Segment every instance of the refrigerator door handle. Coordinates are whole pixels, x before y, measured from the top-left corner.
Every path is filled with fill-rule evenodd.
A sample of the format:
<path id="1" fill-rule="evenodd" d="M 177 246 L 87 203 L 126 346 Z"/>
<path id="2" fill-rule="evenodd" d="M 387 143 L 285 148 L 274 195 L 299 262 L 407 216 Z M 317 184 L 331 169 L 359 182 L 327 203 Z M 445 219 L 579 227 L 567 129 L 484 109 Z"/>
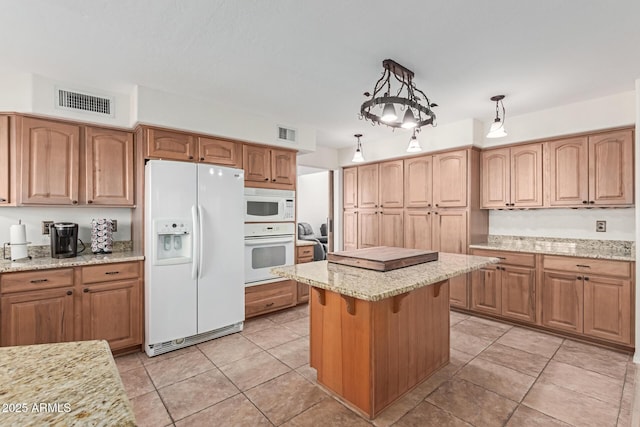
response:
<path id="1" fill-rule="evenodd" d="M 203 261 L 203 257 L 204 247 L 203 249 L 204 242 L 203 233 L 204 223 L 203 225 L 204 219 L 202 213 L 202 207 L 198 204 L 197 208 L 198 210 L 199 225 L 198 230 L 198 240 L 199 244 L 198 255 L 198 278 L 202 278 L 202 272 L 204 268 Z"/>
<path id="2" fill-rule="evenodd" d="M 196 279 L 198 275 L 199 249 L 200 246 L 198 241 L 200 236 L 199 230 L 200 228 L 198 218 L 198 213 L 197 209 L 194 204 L 191 209 L 193 227 L 192 250 L 192 265 L 191 278 Z"/>

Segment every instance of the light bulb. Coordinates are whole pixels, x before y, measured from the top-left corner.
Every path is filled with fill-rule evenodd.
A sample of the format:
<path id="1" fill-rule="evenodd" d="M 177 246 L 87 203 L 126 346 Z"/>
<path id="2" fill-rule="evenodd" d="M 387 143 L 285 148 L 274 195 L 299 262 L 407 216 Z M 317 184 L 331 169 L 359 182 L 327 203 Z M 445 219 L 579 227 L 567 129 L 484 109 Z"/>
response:
<path id="1" fill-rule="evenodd" d="M 386 103 L 383 109 L 382 115 L 380 119 L 384 122 L 392 122 L 398 119 L 394 106 L 390 103 Z"/>
<path id="2" fill-rule="evenodd" d="M 498 138 L 502 137 L 507 136 L 507 134 L 504 128 L 503 124 L 499 118 L 496 118 L 494 122 L 493 122 L 487 135 L 485 136 L 488 138 Z"/>
<path id="3" fill-rule="evenodd" d="M 401 127 L 407 129 L 411 129 L 417 126 L 417 123 L 412 111 L 408 106 L 402 122 Z"/>

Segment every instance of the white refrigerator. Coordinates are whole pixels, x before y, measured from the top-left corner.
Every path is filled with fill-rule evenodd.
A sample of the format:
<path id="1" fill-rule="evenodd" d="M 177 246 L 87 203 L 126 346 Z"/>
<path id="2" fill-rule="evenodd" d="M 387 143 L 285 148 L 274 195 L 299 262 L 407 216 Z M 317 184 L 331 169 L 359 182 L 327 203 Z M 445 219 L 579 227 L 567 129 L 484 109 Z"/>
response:
<path id="1" fill-rule="evenodd" d="M 145 166 L 145 351 L 150 357 L 242 330 L 244 317 L 244 233 L 243 198 L 244 176 L 243 170 L 213 165 L 157 160 L 150 160 Z"/>

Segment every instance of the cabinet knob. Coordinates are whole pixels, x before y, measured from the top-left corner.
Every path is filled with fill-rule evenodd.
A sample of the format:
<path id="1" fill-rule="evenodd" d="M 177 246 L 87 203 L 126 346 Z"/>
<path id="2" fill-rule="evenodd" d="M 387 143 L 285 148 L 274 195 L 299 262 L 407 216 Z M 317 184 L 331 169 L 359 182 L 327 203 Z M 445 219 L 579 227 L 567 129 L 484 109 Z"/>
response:
<path id="1" fill-rule="evenodd" d="M 593 201 L 589 201 L 589 204 L 592 204 L 596 203 L 592 200 Z"/>
<path id="2" fill-rule="evenodd" d="M 77 200 L 73 200 L 72 203 L 72 204 L 76 205 L 74 204 L 78 204 L 78 201 Z"/>
<path id="3" fill-rule="evenodd" d="M 515 204 L 514 203 L 510 203 L 510 206 L 515 206 Z"/>
<path id="4" fill-rule="evenodd" d="M 585 275 L 584 279 L 585 281 L 589 281 L 589 277 L 586 277 Z"/>
<path id="5" fill-rule="evenodd" d="M 194 157 L 193 156 L 189 156 L 189 160 L 193 160 Z"/>
<path id="6" fill-rule="evenodd" d="M 430 202 L 428 205 L 427 203 L 427 207 L 431 207 L 431 206 Z"/>
<path id="7" fill-rule="evenodd" d="M 8 199 L 2 198 L 0 198 L 0 202 L 6 202 L 7 200 Z"/>
<path id="8" fill-rule="evenodd" d="M 206 159 L 204 157 L 200 157 L 200 160 L 203 161 Z"/>
<path id="9" fill-rule="evenodd" d="M 430 215 L 431 213 L 432 212 L 427 212 L 427 215 Z"/>
<path id="10" fill-rule="evenodd" d="M 91 200 L 86 201 L 90 204 L 91 204 L 94 202 Z"/>
<path id="11" fill-rule="evenodd" d="M 435 215 L 438 215 L 438 212 L 434 212 Z"/>
<path id="12" fill-rule="evenodd" d="M 263 179 L 266 181 L 270 180 L 269 179 L 268 177 Z"/>
<path id="13" fill-rule="evenodd" d="M 510 203 L 505 203 L 505 207 L 506 205 L 508 208 L 509 204 Z"/>
<path id="14" fill-rule="evenodd" d="M 585 200 L 582 201 L 583 204 L 587 204 L 589 202 Z"/>
<path id="15" fill-rule="evenodd" d="M 577 276 L 577 280 L 581 280 L 584 278 L 581 276 Z"/>
<path id="16" fill-rule="evenodd" d="M 84 293 L 88 293 L 89 291 L 89 289 L 88 288 L 84 288 L 83 291 Z"/>
<path id="17" fill-rule="evenodd" d="M 440 205 L 436 203 L 435 206 L 436 207 L 438 207 Z"/>
<path id="18" fill-rule="evenodd" d="M 276 182 L 276 181 L 275 177 L 273 180 L 272 178 L 272 182 Z"/>
<path id="19" fill-rule="evenodd" d="M 496 266 L 496 269 L 499 270 L 502 268 L 500 266 Z"/>
<path id="20" fill-rule="evenodd" d="M 65 293 L 68 295 L 72 295 L 73 293 L 73 291 L 69 290 Z"/>

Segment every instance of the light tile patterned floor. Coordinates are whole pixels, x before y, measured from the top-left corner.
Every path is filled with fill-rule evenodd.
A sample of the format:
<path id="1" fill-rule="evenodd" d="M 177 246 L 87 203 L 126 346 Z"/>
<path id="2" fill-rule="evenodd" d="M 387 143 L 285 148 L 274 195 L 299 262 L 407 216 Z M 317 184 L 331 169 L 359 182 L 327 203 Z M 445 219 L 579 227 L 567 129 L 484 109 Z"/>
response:
<path id="1" fill-rule="evenodd" d="M 368 426 L 516 426 L 631 426 L 631 410 L 634 390 L 635 368 L 628 355 L 537 332 L 455 312 L 451 313 L 451 362 L 370 422 L 356 414 L 328 395 L 315 384 L 315 370 L 308 366 L 308 306 L 298 307 L 246 322 L 243 332 L 153 358 L 140 353 L 115 358 L 140 426 Z"/>

